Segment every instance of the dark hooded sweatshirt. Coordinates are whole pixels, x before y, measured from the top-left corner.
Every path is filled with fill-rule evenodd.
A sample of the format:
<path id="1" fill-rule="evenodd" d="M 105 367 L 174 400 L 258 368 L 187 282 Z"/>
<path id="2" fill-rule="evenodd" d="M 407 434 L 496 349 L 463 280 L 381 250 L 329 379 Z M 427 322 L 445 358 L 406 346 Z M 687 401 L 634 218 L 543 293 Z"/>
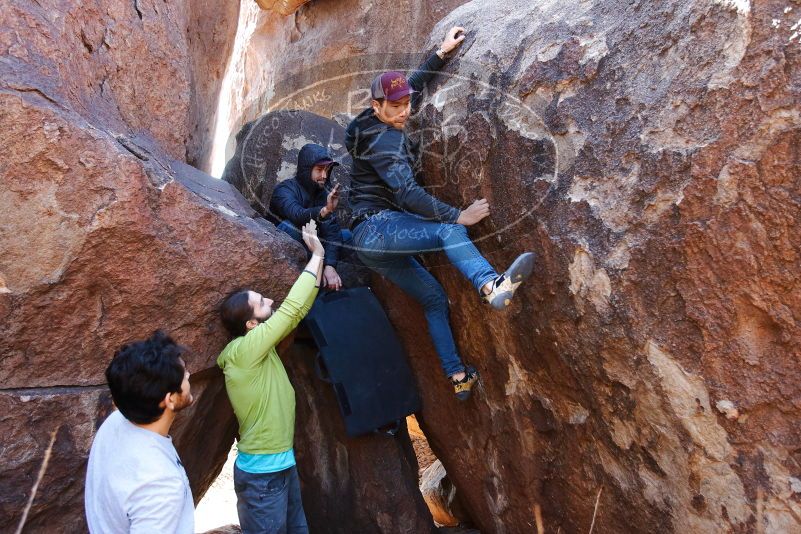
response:
<path id="1" fill-rule="evenodd" d="M 318 224 L 318 234 L 325 248 L 324 265 L 336 267 L 338 259 L 339 249 L 342 244 L 341 230 L 334 213 L 320 220 L 320 212 L 326 204 L 331 176 L 330 171 L 323 189 L 311 180 L 312 169 L 317 162 L 326 159 L 332 159 L 326 148 L 316 144 L 306 144 L 301 149 L 298 156 L 298 165 L 295 178 L 286 180 L 278 184 L 273 191 L 269 210 L 280 219 L 289 221 L 299 229 L 313 218 Z"/>
<path id="2" fill-rule="evenodd" d="M 417 184 L 414 174 L 414 161 L 408 147 L 409 142 L 404 132 L 383 123 L 376 117 L 372 108 L 368 108 L 358 115 L 349 125 L 346 131 L 346 146 L 353 159 L 351 188 L 349 192 L 349 201 L 355 221 L 363 215 L 368 216 L 383 210 L 389 210 L 409 212 L 430 220 L 453 223 L 459 218 L 460 210 L 436 199 Z M 407 78 L 410 86 L 416 91 L 422 91 L 425 85 L 444 64 L 444 60 L 434 54 Z M 419 104 L 420 94 L 415 92 L 412 96 L 413 109 Z"/>

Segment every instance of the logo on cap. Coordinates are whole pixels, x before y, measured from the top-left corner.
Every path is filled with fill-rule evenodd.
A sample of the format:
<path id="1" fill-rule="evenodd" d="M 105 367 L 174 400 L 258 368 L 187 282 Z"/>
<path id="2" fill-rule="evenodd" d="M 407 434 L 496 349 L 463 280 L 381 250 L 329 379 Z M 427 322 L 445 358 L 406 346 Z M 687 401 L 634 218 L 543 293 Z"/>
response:
<path id="1" fill-rule="evenodd" d="M 390 71 L 377 76 L 373 81 L 371 88 L 372 97 L 375 99 L 386 99 L 390 101 L 395 101 L 414 92 L 415 92 L 409 85 L 407 80 L 403 73 L 396 71 Z"/>

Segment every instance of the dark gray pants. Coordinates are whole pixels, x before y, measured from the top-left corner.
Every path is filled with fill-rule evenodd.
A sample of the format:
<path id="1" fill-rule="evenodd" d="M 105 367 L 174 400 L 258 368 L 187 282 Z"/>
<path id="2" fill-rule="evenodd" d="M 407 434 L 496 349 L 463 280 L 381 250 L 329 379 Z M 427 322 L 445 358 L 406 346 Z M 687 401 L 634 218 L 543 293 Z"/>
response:
<path id="1" fill-rule="evenodd" d="M 295 466 L 279 472 L 258 474 L 243 471 L 234 465 L 234 485 L 237 496 L 237 510 L 243 534 L 308 534 L 308 527 L 302 504 L 298 474 Z"/>

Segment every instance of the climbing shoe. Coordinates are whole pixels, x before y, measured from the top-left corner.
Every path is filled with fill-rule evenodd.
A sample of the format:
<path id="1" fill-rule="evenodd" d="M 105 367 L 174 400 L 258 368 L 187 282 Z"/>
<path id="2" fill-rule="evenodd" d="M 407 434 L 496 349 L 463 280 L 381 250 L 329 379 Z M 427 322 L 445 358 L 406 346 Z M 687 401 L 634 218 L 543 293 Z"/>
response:
<path id="1" fill-rule="evenodd" d="M 456 380 L 451 377 L 451 382 L 454 388 L 455 394 L 458 400 L 462 401 L 466 400 L 470 397 L 472 389 L 479 377 L 479 374 L 477 370 L 471 366 L 467 366 L 465 369 L 465 377 L 460 380 Z"/>
<path id="2" fill-rule="evenodd" d="M 527 252 L 518 256 L 509 268 L 501 275 L 492 282 L 492 290 L 482 298 L 494 308 L 500 310 L 508 307 L 515 292 L 522 282 L 532 273 L 535 259 L 534 253 Z"/>

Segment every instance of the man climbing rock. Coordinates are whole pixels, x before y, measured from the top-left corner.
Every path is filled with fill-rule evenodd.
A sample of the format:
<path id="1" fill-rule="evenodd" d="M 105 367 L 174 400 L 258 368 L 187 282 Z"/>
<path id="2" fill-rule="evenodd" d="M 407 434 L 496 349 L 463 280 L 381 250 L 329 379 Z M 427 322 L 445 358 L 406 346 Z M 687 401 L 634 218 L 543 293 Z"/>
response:
<path id="1" fill-rule="evenodd" d="M 370 268 L 389 279 L 417 300 L 424 308 L 431 336 L 445 373 L 450 378 L 458 400 L 468 399 L 479 372 L 463 363 L 458 354 L 448 320 L 448 301 L 444 290 L 431 274 L 413 257 L 418 253 L 442 250 L 489 304 L 496 309 L 506 308 L 521 282 L 533 272 L 534 256 L 531 252 L 520 255 L 502 275 L 498 275 L 476 248 L 468 236 L 466 227 L 477 223 L 489 215 L 489 203 L 481 198 L 464 210 L 447 205 L 427 193 L 415 182 L 414 164 L 403 129 L 413 107 L 419 103 L 419 93 L 437 70 L 444 66 L 446 56 L 460 45 L 464 38 L 464 28 L 456 27 L 450 29 L 440 47 L 407 79 L 401 72 L 385 72 L 374 79 L 371 88 L 371 106 L 358 115 L 349 125 L 346 132 L 346 145 L 353 158 L 350 202 L 354 217 L 351 227 L 358 257 Z"/>
<path id="2" fill-rule="evenodd" d="M 106 379 L 117 411 L 112 412 L 99 428 L 92 444 L 87 469 L 85 489 L 85 508 L 88 528 L 91 533 L 139 533 L 152 532 L 194 534 L 194 503 L 188 479 L 168 433 L 177 413 L 192 404 L 193 397 L 190 391 L 189 374 L 181 357 L 185 350 L 160 330 L 146 340 L 126 344 L 116 352 L 106 371 Z"/>
<path id="3" fill-rule="evenodd" d="M 232 338 L 216 361 L 224 372 L 226 389 L 239 425 L 238 453 L 234 469 L 234 485 L 237 496 L 237 509 L 243 534 L 300 534 L 309 532 L 302 504 L 294 453 L 295 393 L 274 347 L 294 329 L 310 309 L 318 292 L 322 274 L 325 251 L 316 233 L 316 223 L 312 220 L 302 228 L 302 239 L 313 255 L 279 309 L 272 311 L 273 301 L 252 290 L 238 291 L 227 297 L 221 307 L 221 318 Z"/>
<path id="4" fill-rule="evenodd" d="M 350 232 L 342 230 L 337 222 L 335 213 L 339 200 L 339 184 L 330 187 L 331 171 L 336 164 L 330 156 L 327 149 L 317 144 L 305 144 L 299 152 L 295 179 L 285 180 L 276 186 L 270 202 L 270 212 L 280 221 L 277 227 L 302 243 L 300 228 L 311 220 L 315 220 L 319 225 L 319 236 L 325 248 L 325 266 L 323 272 L 323 286 L 335 290 L 342 288 L 342 281 L 336 269 L 340 250 L 344 241 L 350 240 Z"/>

